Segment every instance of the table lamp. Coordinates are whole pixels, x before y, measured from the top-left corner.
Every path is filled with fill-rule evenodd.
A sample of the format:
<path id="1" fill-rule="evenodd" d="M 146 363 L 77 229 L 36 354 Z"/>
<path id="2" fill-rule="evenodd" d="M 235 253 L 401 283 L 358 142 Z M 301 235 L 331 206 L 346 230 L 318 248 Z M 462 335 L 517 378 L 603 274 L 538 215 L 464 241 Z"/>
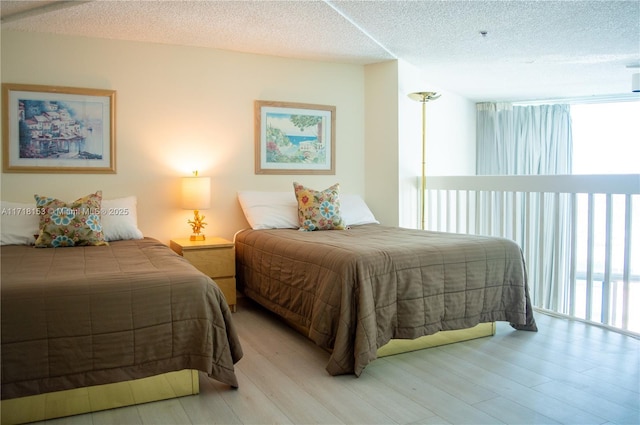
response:
<path id="1" fill-rule="evenodd" d="M 196 241 L 200 241 L 205 240 L 205 235 L 201 232 L 207 223 L 203 221 L 205 217 L 200 214 L 200 210 L 209 209 L 210 207 L 211 196 L 210 177 L 199 177 L 196 170 L 193 177 L 182 177 L 182 208 L 194 211 L 194 219 L 186 221 L 192 226 L 192 234 L 189 240 Z"/>

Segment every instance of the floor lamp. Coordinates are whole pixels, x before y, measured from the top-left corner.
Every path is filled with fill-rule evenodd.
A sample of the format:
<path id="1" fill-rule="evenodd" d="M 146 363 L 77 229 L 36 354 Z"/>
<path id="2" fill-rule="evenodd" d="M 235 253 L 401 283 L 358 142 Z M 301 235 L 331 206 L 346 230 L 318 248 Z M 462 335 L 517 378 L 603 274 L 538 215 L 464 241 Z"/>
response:
<path id="1" fill-rule="evenodd" d="M 438 99 L 441 95 L 434 92 L 415 92 L 408 95 L 410 99 L 421 102 L 422 104 L 422 163 L 421 186 L 421 192 L 420 199 L 421 203 L 420 207 L 421 229 L 424 230 L 426 218 L 425 209 L 426 174 L 426 103 L 430 101 Z"/>

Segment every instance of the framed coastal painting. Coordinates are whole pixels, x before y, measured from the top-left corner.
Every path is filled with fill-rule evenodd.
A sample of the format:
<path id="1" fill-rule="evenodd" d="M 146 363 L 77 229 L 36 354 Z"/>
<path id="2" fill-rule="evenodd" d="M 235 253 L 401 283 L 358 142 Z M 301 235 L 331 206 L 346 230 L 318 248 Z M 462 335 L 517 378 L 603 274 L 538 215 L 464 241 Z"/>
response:
<path id="1" fill-rule="evenodd" d="M 109 90 L 51 86 L 12 84 L 2 84 L 3 117 L 2 115 L 3 171 L 10 173 L 115 173 L 115 91 Z"/>
<path id="2" fill-rule="evenodd" d="M 267 101 L 257 101 L 255 103 L 255 174 L 335 174 L 335 118 L 336 110 L 335 106 Z"/>

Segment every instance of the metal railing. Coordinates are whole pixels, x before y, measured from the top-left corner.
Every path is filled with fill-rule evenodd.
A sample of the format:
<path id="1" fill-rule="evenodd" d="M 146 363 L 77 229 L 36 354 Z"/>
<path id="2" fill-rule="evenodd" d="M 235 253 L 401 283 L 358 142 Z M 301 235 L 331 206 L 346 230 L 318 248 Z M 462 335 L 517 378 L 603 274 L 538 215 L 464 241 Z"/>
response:
<path id="1" fill-rule="evenodd" d="M 426 180 L 426 228 L 430 230 L 498 236 L 512 239 L 520 245 L 527 265 L 532 301 L 535 307 L 568 316 L 599 323 L 640 335 L 640 255 L 640 175 L 538 175 L 534 176 L 429 176 Z"/>

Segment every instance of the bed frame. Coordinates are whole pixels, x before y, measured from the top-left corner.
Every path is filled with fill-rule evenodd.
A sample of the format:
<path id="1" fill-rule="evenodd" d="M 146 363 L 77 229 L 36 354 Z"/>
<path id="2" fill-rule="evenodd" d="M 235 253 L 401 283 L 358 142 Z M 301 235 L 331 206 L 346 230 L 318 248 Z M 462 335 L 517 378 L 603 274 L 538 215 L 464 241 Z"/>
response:
<path id="1" fill-rule="evenodd" d="M 40 421 L 67 416 L 87 413 L 190 395 L 199 394 L 199 376 L 197 370 L 182 370 L 139 379 L 108 384 L 87 387 L 4 400 L 0 402 L 1 420 L 2 425 L 9 425 Z"/>
<path id="2" fill-rule="evenodd" d="M 486 337 L 495 335 L 496 331 L 496 322 L 481 323 L 473 327 L 455 330 L 440 331 L 434 334 L 427 335 L 413 339 L 391 339 L 388 343 L 377 349 L 376 354 L 378 358 L 445 345 Z M 307 337 L 309 333 L 309 329 L 299 325 L 278 315 L 279 319 L 298 332 Z"/>
<path id="3" fill-rule="evenodd" d="M 494 335 L 496 330 L 496 325 L 494 321 L 487 323 L 481 323 L 472 328 L 446 331 L 441 331 L 435 334 L 423 336 L 413 340 L 399 339 L 393 339 L 388 343 L 377 350 L 377 357 L 383 357 L 434 347 L 485 337 Z"/>

